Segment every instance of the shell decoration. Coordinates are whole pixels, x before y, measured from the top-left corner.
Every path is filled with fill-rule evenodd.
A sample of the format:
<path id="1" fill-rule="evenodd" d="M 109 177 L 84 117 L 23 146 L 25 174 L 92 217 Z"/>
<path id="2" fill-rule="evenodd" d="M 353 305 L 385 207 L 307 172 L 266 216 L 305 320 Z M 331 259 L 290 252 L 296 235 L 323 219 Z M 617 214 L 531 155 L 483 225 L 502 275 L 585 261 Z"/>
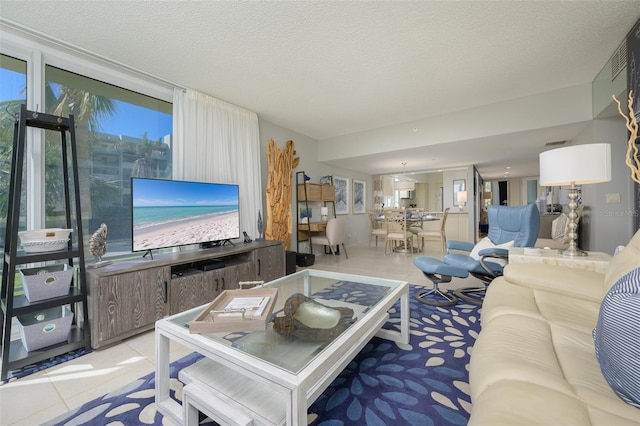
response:
<path id="1" fill-rule="evenodd" d="M 94 232 L 89 241 L 89 250 L 92 255 L 100 262 L 102 258 L 107 251 L 107 225 L 103 222 L 98 229 Z"/>

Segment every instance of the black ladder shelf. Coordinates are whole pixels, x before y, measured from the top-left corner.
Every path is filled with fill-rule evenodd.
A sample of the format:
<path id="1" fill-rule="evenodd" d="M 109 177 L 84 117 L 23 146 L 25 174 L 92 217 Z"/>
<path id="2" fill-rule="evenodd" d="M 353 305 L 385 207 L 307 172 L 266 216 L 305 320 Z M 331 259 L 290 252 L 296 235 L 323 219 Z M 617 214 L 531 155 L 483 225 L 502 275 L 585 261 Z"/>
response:
<path id="1" fill-rule="evenodd" d="M 77 152 L 73 114 L 66 118 L 27 110 L 26 105 L 22 105 L 15 123 L 6 233 L 5 239 L 1 295 L 2 357 L 0 380 L 6 381 L 9 371 L 81 348 L 90 349 L 90 342 L 85 264 L 84 255 L 79 187 Z M 62 152 L 62 164 L 64 184 L 64 200 L 66 227 L 73 230 L 66 249 L 52 252 L 28 253 L 18 249 L 18 233 L 20 222 L 20 208 L 24 159 L 26 150 L 26 137 L 27 127 L 32 127 L 59 132 Z M 24 295 L 14 296 L 16 271 L 18 265 L 57 260 L 65 260 L 73 269 L 74 259 L 78 259 L 77 270 L 73 277 L 68 295 L 30 303 Z M 70 309 L 74 313 L 73 324 L 67 341 L 37 350 L 27 352 L 20 339 L 11 340 L 13 318 L 19 315 L 32 314 L 46 309 L 70 305 Z M 69 165 L 70 163 L 73 176 L 74 216 L 72 222 Z M 69 159 L 68 148 L 70 148 L 71 158 Z"/>
<path id="2" fill-rule="evenodd" d="M 326 207 L 331 206 L 332 214 L 334 218 L 336 217 L 335 204 L 334 199 L 315 198 L 310 196 L 306 180 L 306 174 L 303 170 L 296 173 L 296 187 L 295 191 L 296 197 L 296 208 L 298 208 L 300 203 L 304 203 L 304 211 L 309 213 L 309 202 L 322 202 L 322 205 Z M 299 222 L 300 212 L 296 210 L 295 214 L 296 220 L 296 233 L 297 231 L 296 246 L 297 252 L 300 253 L 300 242 L 305 241 L 308 241 L 309 247 L 309 253 L 313 254 L 312 244 L 311 243 L 312 227 L 309 216 L 306 222 Z M 299 192 L 301 187 L 304 199 L 300 200 Z M 333 176 L 330 176 L 330 184 L 333 185 Z M 303 234 L 306 236 L 301 240 L 301 235 Z M 339 248 L 337 246 L 336 253 L 339 253 Z"/>

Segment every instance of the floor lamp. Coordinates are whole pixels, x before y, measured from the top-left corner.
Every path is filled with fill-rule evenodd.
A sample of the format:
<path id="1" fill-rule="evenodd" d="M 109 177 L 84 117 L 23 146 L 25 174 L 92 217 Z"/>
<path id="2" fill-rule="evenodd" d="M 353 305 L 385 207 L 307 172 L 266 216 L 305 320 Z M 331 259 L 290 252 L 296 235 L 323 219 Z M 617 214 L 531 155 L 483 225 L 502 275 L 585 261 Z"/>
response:
<path id="1" fill-rule="evenodd" d="M 540 171 L 539 186 L 570 186 L 568 195 L 569 199 L 569 247 L 559 252 L 565 256 L 583 256 L 587 253 L 577 248 L 577 215 L 576 211 L 577 185 L 591 184 L 609 181 L 611 180 L 611 149 L 610 144 L 602 143 L 594 143 L 560 148 L 544 152 L 539 155 Z"/>

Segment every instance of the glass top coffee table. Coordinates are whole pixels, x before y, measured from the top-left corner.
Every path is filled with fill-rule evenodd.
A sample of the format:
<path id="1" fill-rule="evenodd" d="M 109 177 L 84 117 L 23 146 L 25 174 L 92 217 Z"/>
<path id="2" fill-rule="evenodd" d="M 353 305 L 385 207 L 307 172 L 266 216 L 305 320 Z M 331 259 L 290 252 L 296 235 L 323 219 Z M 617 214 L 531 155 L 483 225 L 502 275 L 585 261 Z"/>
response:
<path id="1" fill-rule="evenodd" d="M 159 412 L 180 424 L 184 422 L 182 406 L 169 396 L 169 341 L 175 341 L 203 355 L 203 359 L 180 371 L 180 381 L 207 393 L 208 400 L 218 401 L 225 412 L 251 418 L 258 424 L 282 424 L 307 425 L 307 409 L 340 373 L 374 335 L 379 337 L 405 344 L 409 343 L 409 287 L 408 282 L 307 269 L 264 284 L 264 288 L 278 288 L 278 294 L 273 313 L 280 318 L 287 299 L 295 294 L 301 294 L 329 308 L 347 308 L 353 310 L 353 321 L 329 338 L 325 335 L 284 335 L 275 331 L 273 322 L 269 322 L 265 331 L 243 331 L 191 334 L 187 325 L 203 311 L 205 305 L 156 321 L 156 404 Z M 390 328 L 382 328 L 389 318 L 389 310 L 400 300 L 400 313 Z"/>

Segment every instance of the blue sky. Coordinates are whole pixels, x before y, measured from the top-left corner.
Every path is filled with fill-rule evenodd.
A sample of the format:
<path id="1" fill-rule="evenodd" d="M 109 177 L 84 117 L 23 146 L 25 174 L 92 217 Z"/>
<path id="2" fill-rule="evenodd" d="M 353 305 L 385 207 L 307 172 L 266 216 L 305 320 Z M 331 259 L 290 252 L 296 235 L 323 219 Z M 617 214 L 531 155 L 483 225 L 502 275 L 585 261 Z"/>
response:
<path id="1" fill-rule="evenodd" d="M 135 207 L 164 206 L 205 206 L 238 205 L 238 185 L 233 185 L 217 184 L 163 180 L 147 179 L 133 179 L 132 184 L 133 204 Z"/>
<path id="2" fill-rule="evenodd" d="M 144 108 L 125 102 L 114 100 L 117 108 L 116 115 L 101 119 L 101 131 L 105 133 L 141 138 L 146 130 L 148 139 L 153 141 L 172 133 L 172 116 Z M 21 99 L 25 99 L 27 94 L 23 92 L 26 85 L 25 75 L 4 68 L 0 68 L 0 101 Z"/>
<path id="3" fill-rule="evenodd" d="M 19 73 L 5 69 L 0 68 L 0 101 L 22 99 L 26 99 L 26 93 L 21 93 L 24 89 L 26 85 L 26 79 L 24 74 Z"/>
<path id="4" fill-rule="evenodd" d="M 154 141 L 161 137 L 168 135 L 172 133 L 172 115 L 162 113 L 139 107 L 135 105 L 115 100 L 117 111 L 115 115 L 108 118 L 102 118 L 100 121 L 102 127 L 101 131 L 107 133 L 141 138 L 146 130 L 148 139 Z"/>

